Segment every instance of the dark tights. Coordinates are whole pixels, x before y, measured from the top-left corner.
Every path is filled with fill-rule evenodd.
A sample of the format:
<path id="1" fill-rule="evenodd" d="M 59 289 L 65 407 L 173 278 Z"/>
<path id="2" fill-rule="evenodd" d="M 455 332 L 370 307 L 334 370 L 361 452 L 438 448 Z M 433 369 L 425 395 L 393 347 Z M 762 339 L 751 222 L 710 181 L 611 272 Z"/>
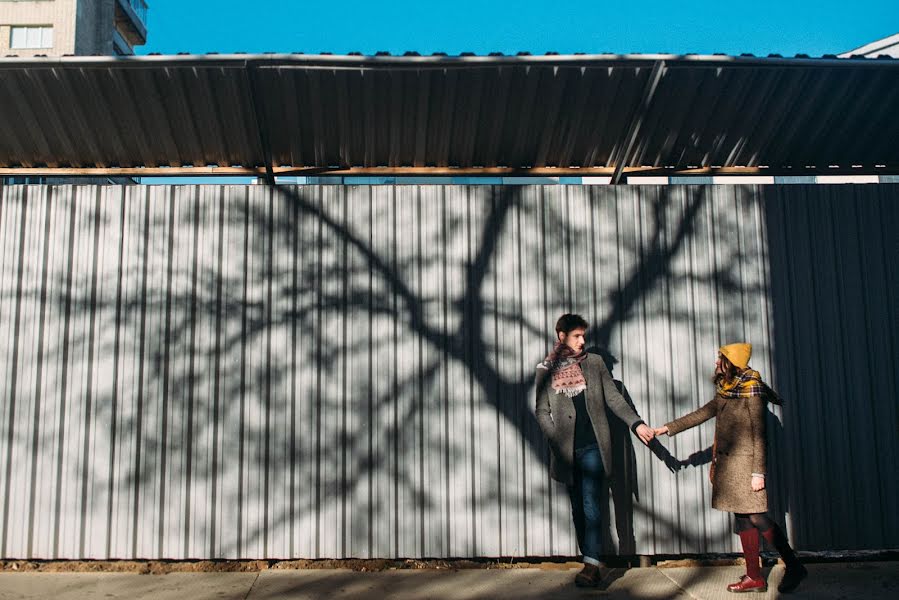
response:
<path id="1" fill-rule="evenodd" d="M 749 514 L 735 513 L 735 528 L 737 533 L 753 528 L 757 529 L 763 533 L 773 528 L 779 526 L 765 513 L 753 513 Z"/>
<path id="2" fill-rule="evenodd" d="M 747 573 L 751 578 L 756 579 L 760 578 L 759 549 L 760 544 L 759 533 L 780 553 L 787 568 L 795 567 L 799 562 L 797 557 L 779 526 L 766 513 L 757 513 L 747 514 L 735 513 L 735 528 L 741 540 L 746 561 Z"/>

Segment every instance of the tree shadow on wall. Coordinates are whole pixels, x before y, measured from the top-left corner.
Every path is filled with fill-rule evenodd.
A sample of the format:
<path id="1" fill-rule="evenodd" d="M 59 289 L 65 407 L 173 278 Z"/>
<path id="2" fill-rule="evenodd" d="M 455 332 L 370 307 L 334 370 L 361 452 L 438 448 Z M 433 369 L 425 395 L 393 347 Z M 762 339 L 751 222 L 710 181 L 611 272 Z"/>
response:
<path id="1" fill-rule="evenodd" d="M 122 202 L 114 215 L 85 212 L 83 222 L 72 219 L 71 234 L 98 245 L 106 236 L 118 240 L 118 262 L 58 270 L 56 285 L 23 290 L 24 301 L 54 306 L 61 318 L 89 317 L 102 326 L 66 333 L 42 351 L 45 363 L 61 359 L 75 343 L 86 340 L 94 352 L 71 372 L 108 361 L 110 371 L 90 400 L 71 414 L 87 425 L 81 447 L 107 449 L 111 454 L 71 466 L 85 511 L 101 513 L 95 525 L 106 532 L 106 554 L 113 556 L 271 556 L 277 546 L 293 556 L 373 556 L 485 554 L 486 539 L 497 534 L 477 516 L 490 509 L 508 528 L 518 514 L 525 530 L 531 521 L 552 521 L 551 483 L 528 480 L 527 462 L 546 466 L 549 451 L 533 415 L 533 366 L 544 355 L 551 337 L 547 322 L 559 307 L 571 306 L 577 266 L 555 267 L 586 239 L 597 252 L 627 253 L 633 263 L 614 284 L 594 285 L 601 310 L 591 340 L 608 349 L 614 330 L 635 319 L 647 294 L 669 279 L 707 204 L 705 187 L 683 198 L 681 210 L 672 214 L 670 191 L 662 188 L 640 211 L 641 235 L 620 247 L 616 232 L 597 235 L 591 211 L 604 208 L 584 190 L 585 223 L 539 193 L 525 200 L 523 187 L 475 188 L 455 198 L 465 205 L 452 207 L 441 193 L 397 186 L 389 199 L 372 200 L 372 192 L 352 196 L 346 187 L 307 192 L 300 187 L 276 186 L 263 199 L 246 189 L 170 188 L 153 207 L 147 190 L 142 202 Z M 611 488 L 621 551 L 635 547 L 633 518 L 640 511 L 632 433 L 613 428 L 622 476 Z M 34 428 L 15 431 L 9 442 L 55 449 L 59 443 L 52 430 L 35 421 Z M 739 285 L 726 261 L 709 274 L 674 278 L 681 285 Z M 518 456 L 518 487 L 506 486 L 502 451 Z M 527 541 L 517 548 L 490 547 L 494 553 L 530 552 Z M 656 444 L 650 449 L 670 467 L 671 458 Z M 558 552 L 554 541 L 532 544 Z M 673 305 L 671 320 L 689 309 Z M 91 497 L 104 506 L 86 506 Z"/>

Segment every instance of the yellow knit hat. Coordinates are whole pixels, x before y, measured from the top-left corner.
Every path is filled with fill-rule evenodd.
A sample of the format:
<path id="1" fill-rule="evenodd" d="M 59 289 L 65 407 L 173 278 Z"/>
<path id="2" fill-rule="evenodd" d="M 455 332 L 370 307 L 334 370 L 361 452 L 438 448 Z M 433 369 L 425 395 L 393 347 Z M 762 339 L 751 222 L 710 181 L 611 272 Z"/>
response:
<path id="1" fill-rule="evenodd" d="M 719 352 L 723 355 L 735 366 L 742 369 L 747 369 L 752 350 L 752 345 L 748 343 L 734 343 L 720 347 Z"/>

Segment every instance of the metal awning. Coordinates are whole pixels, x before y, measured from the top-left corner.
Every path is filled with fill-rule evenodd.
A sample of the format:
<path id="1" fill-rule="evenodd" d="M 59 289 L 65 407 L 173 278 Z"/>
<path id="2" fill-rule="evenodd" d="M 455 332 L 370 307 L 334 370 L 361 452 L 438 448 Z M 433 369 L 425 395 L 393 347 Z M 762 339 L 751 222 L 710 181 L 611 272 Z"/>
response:
<path id="1" fill-rule="evenodd" d="M 396 56 L 252 55 L 26 58 L 0 58 L 0 174 L 126 174 L 358 173 L 475 174 L 515 173 L 620 175 L 635 172 L 804 173 L 812 172 L 899 173 L 899 59 L 876 58 L 638 55 Z"/>

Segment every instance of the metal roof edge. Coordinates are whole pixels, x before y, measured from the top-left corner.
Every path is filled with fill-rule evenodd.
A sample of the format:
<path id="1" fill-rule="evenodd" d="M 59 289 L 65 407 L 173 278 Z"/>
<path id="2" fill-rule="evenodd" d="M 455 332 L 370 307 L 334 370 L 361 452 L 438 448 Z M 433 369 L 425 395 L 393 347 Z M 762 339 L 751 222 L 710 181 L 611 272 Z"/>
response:
<path id="1" fill-rule="evenodd" d="M 778 66 L 815 67 L 899 67 L 899 59 L 860 56 L 838 57 L 804 57 L 704 55 L 654 54 L 581 54 L 453 56 L 438 55 L 422 56 L 378 55 L 374 56 L 282 53 L 236 54 L 198 54 L 108 56 L 18 57 L 12 56 L 0 57 L 0 68 L 51 68 L 67 66 L 121 68 L 135 68 L 166 66 L 208 66 L 243 67 L 251 64 L 257 66 L 323 68 L 427 68 L 519 66 L 642 66 L 664 61 L 668 67 L 688 66 Z"/>

